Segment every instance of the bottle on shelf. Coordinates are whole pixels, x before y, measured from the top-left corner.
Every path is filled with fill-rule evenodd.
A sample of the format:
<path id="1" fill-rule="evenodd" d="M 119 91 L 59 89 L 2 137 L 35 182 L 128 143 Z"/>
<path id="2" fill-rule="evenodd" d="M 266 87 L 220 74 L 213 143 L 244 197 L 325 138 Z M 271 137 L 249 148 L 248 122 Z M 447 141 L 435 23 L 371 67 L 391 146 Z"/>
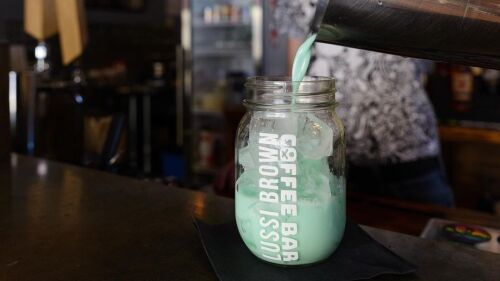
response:
<path id="1" fill-rule="evenodd" d="M 250 8 L 247 4 L 247 6 L 242 6 L 241 9 L 241 22 L 244 24 L 249 24 L 251 21 Z"/>
<path id="2" fill-rule="evenodd" d="M 221 21 L 222 23 L 226 23 L 229 22 L 230 18 L 231 5 L 229 4 L 223 4 L 225 5 L 221 5 Z"/>
<path id="3" fill-rule="evenodd" d="M 203 130 L 199 133 L 198 154 L 198 165 L 200 168 L 207 169 L 213 168 L 214 153 L 214 137 L 213 133 L 207 130 Z"/>
<path id="4" fill-rule="evenodd" d="M 449 118 L 451 109 L 451 92 L 450 65 L 445 63 L 437 62 L 435 65 L 434 70 L 428 77 L 426 84 L 426 88 L 429 98 L 433 105 L 437 116 L 440 121 L 445 121 Z"/>
<path id="5" fill-rule="evenodd" d="M 213 11 L 212 7 L 208 6 L 206 6 L 203 11 L 203 20 L 204 24 L 211 24 L 213 21 Z"/>
<path id="6" fill-rule="evenodd" d="M 224 4 L 215 4 L 211 5 L 205 6 L 200 14 L 201 22 L 206 25 L 215 24 L 232 24 L 236 25 L 241 24 L 245 24 L 245 25 L 250 23 L 250 8 L 246 5 Z"/>
<path id="7" fill-rule="evenodd" d="M 474 98 L 479 97 L 481 97 L 488 94 L 488 86 L 486 81 L 484 77 L 485 71 L 485 69 L 478 67 L 472 67 L 471 70 L 473 74 L 474 78 Z"/>
<path id="8" fill-rule="evenodd" d="M 212 11 L 212 23 L 220 23 L 221 21 L 221 5 L 216 4 L 216 5 L 213 6 Z"/>
<path id="9" fill-rule="evenodd" d="M 488 95 L 494 96 L 496 95 L 500 95 L 500 71 L 496 70 L 488 69 L 484 71 L 484 73 L 483 77 L 486 84 L 487 90 Z"/>
<path id="10" fill-rule="evenodd" d="M 456 65 L 451 66 L 451 88 L 452 108 L 455 112 L 460 113 L 464 113 L 469 112 L 471 108 L 471 104 L 474 91 L 474 75 L 471 68 L 466 66 Z"/>

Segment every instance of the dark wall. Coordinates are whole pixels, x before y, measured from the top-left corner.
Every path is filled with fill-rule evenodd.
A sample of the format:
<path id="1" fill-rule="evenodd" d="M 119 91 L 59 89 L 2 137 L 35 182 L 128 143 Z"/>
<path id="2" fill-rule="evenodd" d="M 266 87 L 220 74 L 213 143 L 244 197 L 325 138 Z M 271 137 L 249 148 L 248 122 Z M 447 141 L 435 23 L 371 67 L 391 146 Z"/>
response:
<path id="1" fill-rule="evenodd" d="M 12 33 L 12 29 L 16 24 L 22 20 L 23 11 L 22 6 L 23 1 L 19 0 L 0 0 L 0 42 L 4 42 L 9 41 L 11 36 L 8 34 Z"/>
<path id="2" fill-rule="evenodd" d="M 118 9 L 87 7 L 86 14 L 89 32 L 89 41 L 83 57 L 83 67 L 97 67 L 118 61 L 126 60 L 128 65 L 133 71 L 137 71 L 141 67 L 150 68 L 149 64 L 155 61 L 170 61 L 175 53 L 175 45 L 179 44 L 179 34 L 178 19 L 180 4 L 180 0 L 145 0 L 145 7 L 139 11 L 129 11 Z M 24 44 L 29 51 L 28 58 L 34 60 L 32 51 L 37 41 L 23 32 L 23 0 L 0 0 L 0 42 L 12 44 Z M 56 73 L 61 66 L 59 57 L 58 38 L 56 36 L 47 40 L 51 54 L 49 58 Z M 130 74 L 137 77 L 136 73 Z"/>
<path id="3" fill-rule="evenodd" d="M 96 9 L 87 8 L 87 15 L 89 26 L 89 41 L 83 57 L 82 63 L 83 69 L 96 68 L 114 64 L 118 62 L 123 62 L 127 65 L 129 82 L 140 82 L 151 68 L 152 63 L 157 61 L 164 62 L 167 67 L 175 61 L 175 48 L 180 42 L 180 32 L 178 5 L 174 5 L 181 0 L 146 0 L 146 7 L 141 12 L 129 12 L 116 10 Z"/>
<path id="4" fill-rule="evenodd" d="M 23 1 L 21 0 L 1 0 L 0 3 L 0 20 L 15 20 L 19 21 L 22 19 L 23 9 L 22 11 L 23 4 L 22 6 Z"/>
<path id="5" fill-rule="evenodd" d="M 173 10 L 179 9 L 176 2 L 180 2 L 182 0 L 146 0 L 145 10 L 141 12 L 129 12 L 115 11 L 103 9 L 90 9 L 88 13 L 89 21 L 94 22 L 114 22 L 145 23 L 158 21 L 162 21 L 165 15 L 171 14 Z M 0 20 L 8 20 L 21 21 L 23 14 L 23 0 L 0 0 Z"/>
<path id="6" fill-rule="evenodd" d="M 167 4 L 168 0 L 145 0 L 146 4 L 143 11 L 131 12 L 116 10 L 89 8 L 87 10 L 87 16 L 89 24 L 124 24 L 128 25 L 145 24 L 160 24 L 164 22 L 167 11 Z"/>
<path id="7" fill-rule="evenodd" d="M 127 25 L 161 25 L 166 23 L 173 16 L 178 15 L 179 4 L 181 0 L 145 0 L 146 4 L 144 10 L 139 12 L 131 12 L 116 10 L 91 8 L 87 8 L 87 19 L 89 25 L 98 24 Z M 23 40 L 22 28 L 23 12 L 23 0 L 0 0 L 0 42 L 5 41 L 14 41 L 18 42 Z"/>

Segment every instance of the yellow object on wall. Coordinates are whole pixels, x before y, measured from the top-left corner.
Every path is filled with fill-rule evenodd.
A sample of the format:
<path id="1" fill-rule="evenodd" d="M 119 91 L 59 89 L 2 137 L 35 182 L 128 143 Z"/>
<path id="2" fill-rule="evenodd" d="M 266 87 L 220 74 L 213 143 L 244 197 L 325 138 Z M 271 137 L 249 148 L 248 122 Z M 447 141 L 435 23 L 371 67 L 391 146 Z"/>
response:
<path id="1" fill-rule="evenodd" d="M 41 41 L 56 34 L 58 32 L 58 28 L 57 19 L 55 13 L 54 4 L 54 0 L 24 0 L 24 29 L 26 33 Z"/>
<path id="2" fill-rule="evenodd" d="M 85 15 L 84 2 L 83 0 L 54 0 L 55 4 L 57 20 L 60 34 L 60 42 L 62 54 L 62 60 L 65 65 L 70 63 L 81 55 L 87 42 L 87 28 Z"/>

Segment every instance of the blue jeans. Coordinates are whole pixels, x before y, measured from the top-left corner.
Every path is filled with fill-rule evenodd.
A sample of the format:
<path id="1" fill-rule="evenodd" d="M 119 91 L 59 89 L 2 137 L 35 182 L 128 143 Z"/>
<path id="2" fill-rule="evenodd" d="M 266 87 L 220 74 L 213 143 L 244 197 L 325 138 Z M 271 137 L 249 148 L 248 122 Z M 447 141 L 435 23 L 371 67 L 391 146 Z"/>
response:
<path id="1" fill-rule="evenodd" d="M 427 174 L 413 178 L 408 179 L 395 182 L 388 182 L 385 189 L 388 196 L 399 198 L 405 200 L 426 203 L 451 207 L 454 205 L 454 200 L 452 191 L 441 171 L 434 171 Z"/>
<path id="2" fill-rule="evenodd" d="M 438 160 L 433 164 L 428 166 L 428 160 L 424 165 L 420 165 L 417 160 L 417 165 L 402 165 L 394 164 L 387 167 L 380 168 L 368 167 L 354 167 L 349 170 L 348 177 L 349 188 L 355 191 L 370 193 L 382 196 L 392 197 L 404 200 L 439 205 L 449 207 L 454 206 L 454 199 L 452 190 L 447 182 Z"/>

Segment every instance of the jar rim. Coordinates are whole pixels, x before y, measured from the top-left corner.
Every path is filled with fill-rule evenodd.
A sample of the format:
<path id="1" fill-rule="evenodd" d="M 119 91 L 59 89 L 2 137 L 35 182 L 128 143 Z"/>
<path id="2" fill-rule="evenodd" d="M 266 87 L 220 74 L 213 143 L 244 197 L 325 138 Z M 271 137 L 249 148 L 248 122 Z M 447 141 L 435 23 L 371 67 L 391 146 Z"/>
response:
<path id="1" fill-rule="evenodd" d="M 317 76 L 306 76 L 303 81 L 292 81 L 289 76 L 255 76 L 248 78 L 245 87 L 247 91 L 247 97 L 243 103 L 246 107 L 257 109 L 271 109 L 275 110 L 296 109 L 315 109 L 335 106 L 335 80 L 333 77 Z"/>
<path id="2" fill-rule="evenodd" d="M 305 76 L 302 81 L 293 81 L 291 76 L 252 76 L 247 78 L 245 85 L 245 87 L 249 88 L 257 86 L 262 87 L 269 87 L 274 88 L 278 86 L 282 87 L 291 86 L 295 84 L 307 85 L 308 84 L 316 84 L 321 83 L 326 85 L 330 84 L 332 91 L 335 91 L 336 79 L 332 77 L 322 76 Z M 299 92 L 295 94 L 301 94 Z"/>

